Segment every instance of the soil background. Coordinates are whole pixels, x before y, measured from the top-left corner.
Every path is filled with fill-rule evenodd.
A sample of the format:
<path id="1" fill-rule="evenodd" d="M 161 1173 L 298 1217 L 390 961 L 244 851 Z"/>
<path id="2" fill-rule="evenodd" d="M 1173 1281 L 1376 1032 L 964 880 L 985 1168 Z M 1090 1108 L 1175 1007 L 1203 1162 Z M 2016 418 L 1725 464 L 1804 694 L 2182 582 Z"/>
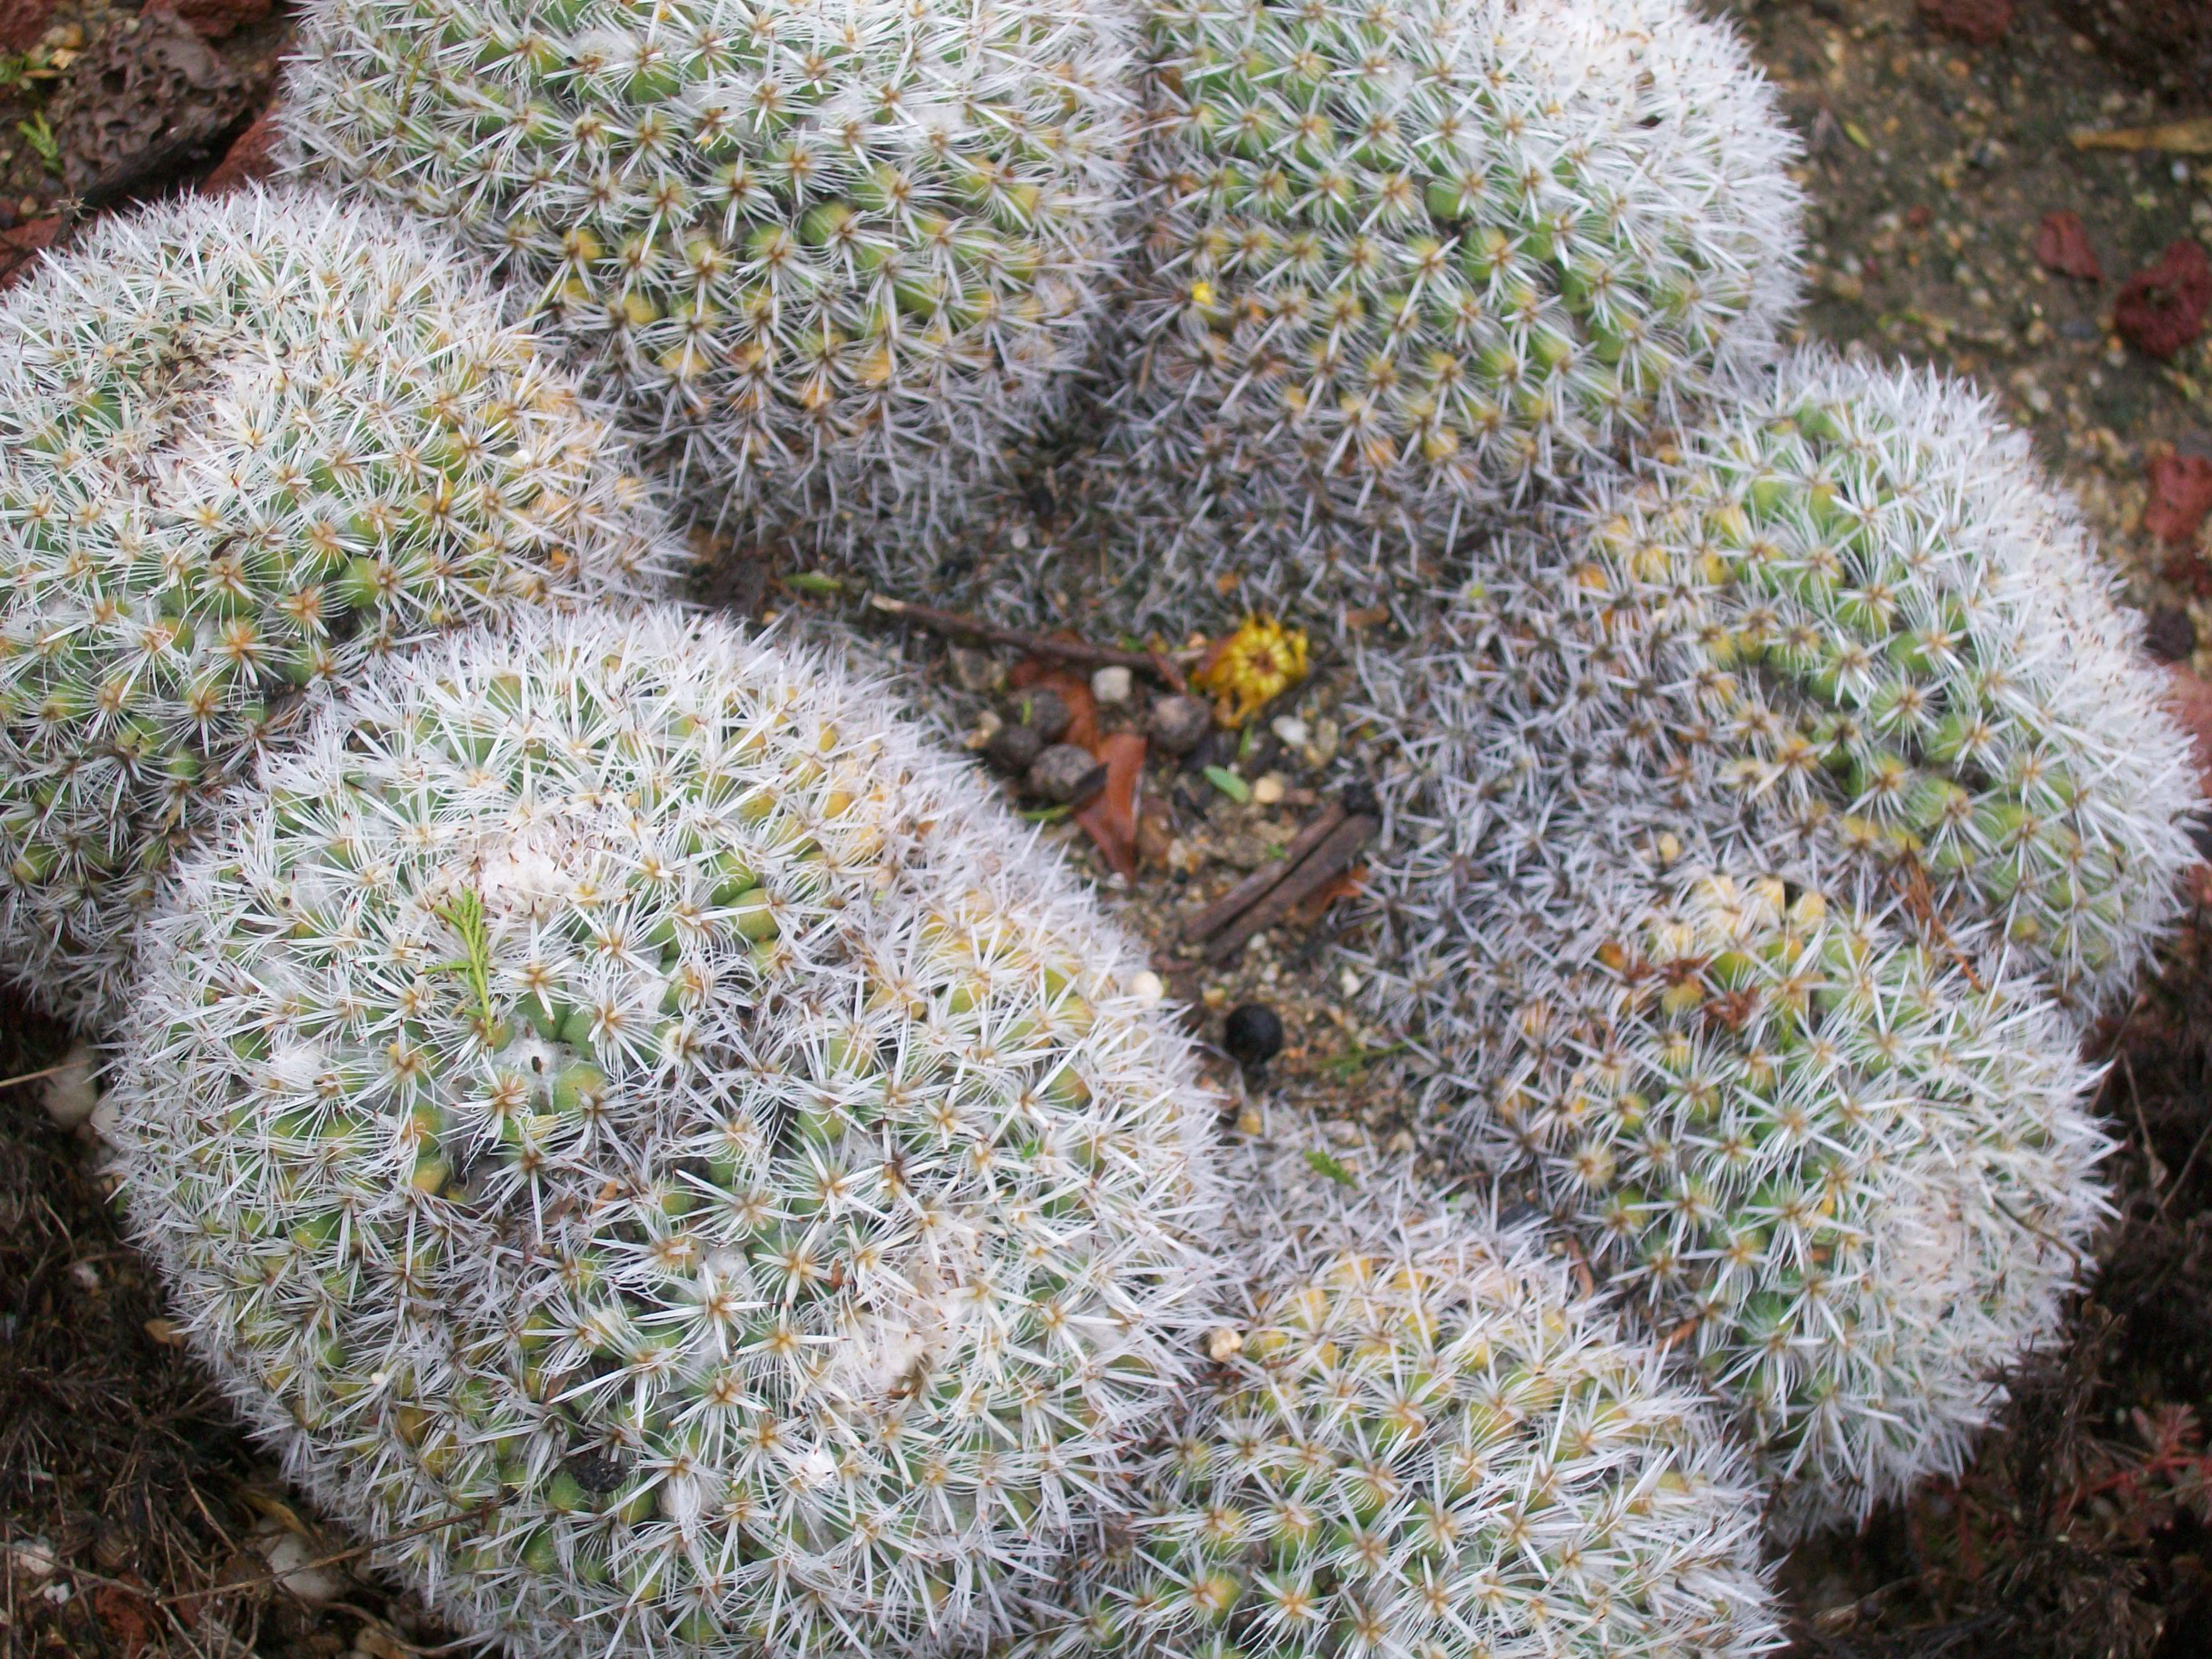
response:
<path id="1" fill-rule="evenodd" d="M 2154 359 L 2118 327 L 2127 280 L 2185 240 L 2212 247 L 2212 0 L 1729 0 L 1803 142 L 1812 278 L 1803 335 L 1972 378 L 2075 492 L 2149 618 L 2148 645 L 2179 672 L 2212 674 L 2212 526 L 2190 521 L 2189 480 L 2212 475 L 2212 337 Z M 2010 1381 L 2014 1401 L 1967 1475 L 1797 1552 L 1783 1568 L 1796 1654 L 1824 1659 L 2202 1659 L 2212 1648 L 2212 923 L 2201 906 L 2131 1007 L 2098 1032 L 2118 1210 L 2063 1340 Z M 37 1079 L 0 1087 L 0 1655 L 391 1659 L 448 1650 L 453 1636 L 361 1567 L 234 1429 L 210 1382 L 184 1357 L 148 1271 L 118 1238 L 91 1135 L 56 1127 Z M 1059 690 L 1097 748 L 1144 757 L 1115 783 L 1118 825 L 1023 802 L 1153 947 L 1164 990 L 1214 1048 L 1214 1078 L 1231 1097 L 1280 1087 L 1391 1134 L 1390 1041 L 1358 1013 L 1357 975 L 1330 947 L 1351 922 L 1357 866 L 1218 963 L 1182 942 L 1183 919 L 1283 852 L 1338 800 L 1338 781 L 1367 763 L 1344 654 L 1359 620 L 1314 637 L 1312 672 L 1236 733 L 1214 732 L 1183 755 L 1134 744 L 1158 713 L 1148 673 L 1103 688 L 1018 650 L 950 650 L 924 630 L 884 647 L 957 711 L 974 748 Z M 174 0 L 167 10 L 0 0 L 0 281 L 95 213 L 179 191 L 228 187 L 261 170 L 264 109 L 288 27 L 266 0 Z M 760 559 L 720 592 L 738 609 L 823 617 L 852 601 L 833 581 Z M 0 1079 L 41 1071 L 64 1056 L 67 1036 L 0 995 Z M 2195 121 L 2203 142 L 2083 149 L 2075 138 Z M 1231 1041 L 1228 1015 L 1254 1005 L 1281 1021 L 1280 1048 L 1262 1060 L 1249 1014 Z"/>

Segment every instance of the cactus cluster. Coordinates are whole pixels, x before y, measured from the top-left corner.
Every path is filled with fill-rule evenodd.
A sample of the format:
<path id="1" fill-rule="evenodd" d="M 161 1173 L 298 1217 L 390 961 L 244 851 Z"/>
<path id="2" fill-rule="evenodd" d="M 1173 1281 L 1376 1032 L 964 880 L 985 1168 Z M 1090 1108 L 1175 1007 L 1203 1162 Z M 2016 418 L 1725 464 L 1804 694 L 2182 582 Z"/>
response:
<path id="1" fill-rule="evenodd" d="M 210 792 L 262 742 L 293 695 L 346 678 L 372 658 L 439 630 L 545 603 L 579 603 L 637 590 L 668 562 L 642 495 L 594 411 L 501 313 L 496 294 L 434 239 L 386 212 L 295 195 L 248 193 L 106 221 L 0 300 L 0 957 L 25 988 L 69 1017 L 100 1017 L 123 990 L 130 930 Z"/>
<path id="2" fill-rule="evenodd" d="M 1779 1639 L 1759 1561 L 1759 1495 L 1746 1460 L 1700 1395 L 1669 1376 L 1656 1346 L 1623 1338 L 1608 1314 L 1524 1234 L 1500 1231 L 1478 1205 L 1449 1207 L 1422 1191 L 1404 1168 L 1286 1118 L 1234 1163 L 1243 1288 L 1213 1345 L 1217 1366 L 1149 1458 L 1141 1515 L 1097 1540 L 1054 1605 L 1054 1618 L 1027 1650 L 1060 1659 L 1119 1653 L 1192 1659 L 1327 1659 L 1377 1652 L 1470 1659 L 1476 1656 L 1749 1659 Z"/>
<path id="3" fill-rule="evenodd" d="M 1962 1460 L 2009 1366 L 2053 1329 L 2105 1201 L 2077 1018 L 2125 983 L 2175 911 L 2194 775 L 2106 568 L 1987 403 L 1948 381 L 1776 351 L 1798 278 L 1790 138 L 1735 35 L 1669 0 L 313 0 L 281 100 L 287 165 L 367 203 L 255 191 L 106 222 L 0 301 L 0 953 L 57 1010 L 118 1028 L 110 1113 L 132 1230 L 169 1279 L 194 1346 L 297 1480 L 464 1630 L 547 1659 L 1753 1659 L 1782 1640 L 1759 1542 L 1851 1520 Z M 1554 1245 L 1304 1117 L 1249 1127 L 1224 1178 L 1194 1060 L 1137 952 L 972 781 L 830 658 L 638 601 L 677 561 L 628 442 L 716 530 L 814 543 L 912 586 L 957 528 L 1030 491 L 1007 459 L 1073 411 L 1097 462 L 1052 509 L 1146 622 L 1359 591 L 1429 642 L 1367 662 L 1388 836 L 1363 973 L 1419 1079 L 1419 1125 L 1550 1209 Z M 1237 726 L 1308 672 L 1306 633 L 1255 613 L 1191 676 Z"/>
<path id="4" fill-rule="evenodd" d="M 1115 219 L 1133 116 L 1124 16 L 1091 0 L 678 0 L 645 8 L 615 0 L 322 0 L 307 11 L 281 106 L 290 153 L 313 175 L 428 216 L 494 260 L 592 386 L 612 397 L 686 500 L 736 528 L 830 532 L 842 514 L 892 514 L 909 534 L 927 530 L 990 465 L 1010 431 L 1037 419 L 1084 356 L 1117 245 Z"/>
<path id="5" fill-rule="evenodd" d="M 135 1229 L 168 1273 L 198 1348 L 306 1486 L 471 1631 L 502 1632 L 529 1653 L 811 1654 L 919 1651 L 995 1633 L 1187 1375 L 1203 1324 L 1207 1164 L 1186 1046 L 1123 988 L 1140 961 L 959 772 L 898 726 L 872 690 L 720 625 L 656 613 L 635 621 L 538 619 L 428 646 L 374 672 L 234 799 L 220 834 L 184 860 L 149 925 L 114 1097 Z"/>
<path id="6" fill-rule="evenodd" d="M 1154 527 L 1165 544 L 1151 556 L 1311 565 L 1332 542 L 1355 556 L 1376 537 L 1439 536 L 1680 414 L 1719 380 L 1761 362 L 1794 289 L 1795 194 L 1784 170 L 1790 144 L 1765 87 L 1732 35 L 1673 0 L 1621 8 L 1473 0 L 1339 5 L 1319 0 L 1157 0 L 1146 11 L 1146 120 L 1136 161 L 1143 236 L 1113 351 L 1115 476 L 1104 517 Z"/>
<path id="7" fill-rule="evenodd" d="M 2078 1058 L 2075 1030 L 2037 982 L 1926 942 L 1923 917 L 1865 871 L 1741 871 L 1732 839 L 1585 813 L 1559 797 L 1541 817 L 1526 817 L 1507 766 L 1494 793 L 1425 798 L 1418 786 L 1394 801 L 1407 851 L 1379 877 L 1385 931 L 1364 963 L 1377 999 L 1413 1039 L 1429 1093 L 1464 1152 L 1535 1176 L 1557 1215 L 1608 1276 L 1730 1403 L 1778 1488 L 1771 1524 L 1785 1538 L 1863 1516 L 1930 1473 L 1954 1473 L 2003 1395 L 1995 1379 L 2054 1331 L 2104 1202 L 2095 1166 L 2108 1147 L 2085 1109 L 2092 1073 Z"/>
<path id="8" fill-rule="evenodd" d="M 1550 537 L 1505 538 L 1487 551 L 1444 620 L 1447 645 L 1424 672 L 1440 732 L 1463 729 L 1499 779 L 1507 750 L 1530 761 L 1514 786 L 1523 799 L 1577 793 L 1597 811 L 1647 808 L 1656 796 L 1709 823 L 1731 817 L 1756 858 L 1806 845 L 1888 870 L 1899 887 L 1923 888 L 1952 930 L 2040 971 L 2067 1003 L 2090 1012 L 2127 984 L 2179 908 L 2179 873 L 2194 856 L 2187 823 L 2198 797 L 2187 738 L 2165 705 L 2163 680 L 2141 651 L 2141 627 L 2072 508 L 2033 469 L 2023 436 L 2002 426 L 1984 398 L 1954 382 L 1807 353 L 1786 363 L 1771 383 L 1686 436 L 1672 464 L 1598 492 Z"/>

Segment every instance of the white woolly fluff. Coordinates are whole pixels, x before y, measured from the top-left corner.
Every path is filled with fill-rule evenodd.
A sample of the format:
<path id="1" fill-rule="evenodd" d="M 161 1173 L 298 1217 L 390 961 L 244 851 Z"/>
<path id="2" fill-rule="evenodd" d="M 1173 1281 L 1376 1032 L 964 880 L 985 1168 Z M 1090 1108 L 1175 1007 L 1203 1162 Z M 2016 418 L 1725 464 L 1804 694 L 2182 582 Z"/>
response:
<path id="1" fill-rule="evenodd" d="M 1421 1188 L 1401 1163 L 1285 1113 L 1265 1136 L 1231 1153 L 1240 1282 L 1206 1390 L 1188 1401 L 1139 1476 L 1148 1508 L 1137 1523 L 1108 1533 L 1047 1613 L 1048 1626 L 1024 1651 L 1068 1658 L 1107 1651 L 1281 1659 L 1404 1652 L 1449 1659 L 1552 1659 L 1630 1653 L 1673 1659 L 1744 1659 L 1781 1644 L 1777 1610 L 1759 1558 L 1759 1486 L 1705 1400 L 1672 1377 L 1656 1346 L 1624 1336 L 1609 1314 L 1524 1231 L 1501 1230 L 1481 1206 L 1447 1205 Z"/>
<path id="2" fill-rule="evenodd" d="M 1778 1491 L 1770 1525 L 1784 1539 L 1858 1518 L 1930 1474 L 1955 1474 L 2004 1397 L 2001 1374 L 2055 1335 L 2105 1203 L 2096 1167 L 2109 1145 L 2084 1108 L 2094 1074 L 2077 1056 L 2075 1030 L 2035 979 L 1925 938 L 1924 910 L 1871 872 L 1748 865 L 1735 824 L 1680 813 L 1658 787 L 1643 807 L 1591 810 L 1565 787 L 1523 793 L 1558 768 L 1424 718 L 1424 762 L 1385 785 L 1394 843 L 1375 866 L 1376 937 L 1359 957 L 1370 998 L 1411 1036 L 1414 1072 L 1462 1156 L 1531 1173 L 1594 1261 L 1724 1396 Z"/>
<path id="3" fill-rule="evenodd" d="M 1797 289 L 1797 195 L 1784 170 L 1793 146 L 1767 87 L 1734 33 L 1676 0 L 1598 6 L 1582 0 L 1415 0 L 1410 4 L 1158 0 L 1147 8 L 1147 122 L 1137 159 L 1142 238 L 1126 312 L 1109 347 L 1098 532 L 1122 544 L 1140 609 L 1170 609 L 1234 571 L 1272 595 L 1308 587 L 1334 565 L 1364 570 L 1451 535 L 1656 428 L 1679 425 L 1715 389 L 1767 362 Z"/>
<path id="4" fill-rule="evenodd" d="M 537 605 L 597 603 L 642 593 L 677 562 L 602 418 L 509 321 L 483 276 L 437 235 L 386 212 L 301 192 L 248 191 L 106 218 L 0 299 L 0 960 L 27 993 L 63 1016 L 94 1024 L 111 1018 L 126 990 L 130 933 L 173 848 L 190 835 L 210 792 L 288 720 L 284 698 L 351 676 L 370 659 L 439 630 Z"/>
<path id="5" fill-rule="evenodd" d="M 434 217 L 491 258 L 589 381 L 611 396 L 685 498 L 739 534 L 823 538 L 891 558 L 933 541 L 1011 435 L 1044 416 L 1085 357 L 1119 248 L 1115 222 L 1133 122 L 1127 14 L 1091 0 L 678 0 L 642 9 L 611 0 L 321 0 L 307 9 L 279 109 L 293 161 L 317 175 Z"/>
<path id="6" fill-rule="evenodd" d="M 1185 1041 L 1128 991 L 1145 959 L 959 764 L 921 744 L 874 688 L 720 624 L 656 612 L 637 621 L 537 619 L 426 647 L 372 673 L 229 802 L 221 833 L 183 860 L 148 939 L 114 1091 L 133 1230 L 164 1269 L 197 1349 L 295 1479 L 460 1625 L 533 1655 L 927 1652 L 995 1637 L 1112 1489 L 1127 1454 L 1186 1384 L 1209 1316 L 1212 1114 Z"/>

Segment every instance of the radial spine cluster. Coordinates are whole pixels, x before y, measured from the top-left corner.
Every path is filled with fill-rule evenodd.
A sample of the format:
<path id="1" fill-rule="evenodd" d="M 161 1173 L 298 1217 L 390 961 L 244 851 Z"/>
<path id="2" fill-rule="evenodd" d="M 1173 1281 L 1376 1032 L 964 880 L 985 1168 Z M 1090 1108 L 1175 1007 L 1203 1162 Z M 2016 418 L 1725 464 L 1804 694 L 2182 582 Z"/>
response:
<path id="1" fill-rule="evenodd" d="M 460 1622 L 538 1655 L 918 1653 L 994 1634 L 1184 1382 L 1206 1322 L 1207 1118 L 1184 1042 L 1122 989 L 1143 962 L 951 763 L 926 750 L 869 688 L 717 624 L 659 615 L 637 621 L 540 619 L 433 646 L 376 672 L 234 801 L 222 833 L 187 859 L 154 921 L 114 1097 L 130 1213 L 186 1310 L 195 1346 L 300 1481 Z"/>
<path id="2" fill-rule="evenodd" d="M 2075 1029 L 2031 977 L 1999 977 L 1966 957 L 1923 945 L 1910 906 L 1863 872 L 1828 883 L 1803 866 L 1782 877 L 1715 866 L 1698 831 L 1601 825 L 1565 805 L 1537 822 L 1489 806 L 1479 837 L 1423 835 L 1419 801 L 1399 803 L 1415 853 L 1379 876 L 1386 930 L 1366 963 L 1378 999 L 1414 1037 L 1427 1091 L 1464 1152 L 1498 1167 L 1528 1167 L 1598 1267 L 1729 1401 L 1778 1488 L 1772 1526 L 1784 1538 L 1863 1516 L 1929 1474 L 1954 1474 L 2004 1396 L 1997 1376 L 2054 1334 L 2105 1200 L 2095 1166 L 2108 1147 L 2086 1109 L 2092 1073 L 2078 1058 Z M 1453 898 L 1437 902 L 1448 866 Z"/>
<path id="3" fill-rule="evenodd" d="M 294 157 L 316 174 L 433 216 L 494 259 L 593 386 L 612 395 L 687 499 L 734 528 L 822 533 L 883 512 L 925 529 L 989 470 L 1007 435 L 1039 418 L 1085 355 L 1118 241 L 1115 218 L 1133 123 L 1127 19 L 1096 0 L 320 0 L 307 10 L 281 108 Z"/>
<path id="4" fill-rule="evenodd" d="M 442 629 L 532 605 L 590 601 L 639 591 L 671 562 L 643 495 L 597 415 L 501 314 L 495 294 L 437 238 L 386 213 L 299 194 L 249 192 L 104 221 L 0 301 L 0 956 L 25 988 L 70 1018 L 101 1018 L 123 992 L 130 929 L 209 793 L 284 719 L 288 696 L 346 678 L 369 659 Z"/>
<path id="5" fill-rule="evenodd" d="M 1522 1234 L 1501 1232 L 1480 1207 L 1446 1207 L 1394 1162 L 1282 1114 L 1272 1138 L 1245 1148 L 1232 1165 L 1243 1289 L 1212 1346 L 1218 1362 L 1143 1469 L 1144 1514 L 1104 1538 L 1055 1603 L 1058 1620 L 1031 1649 L 1066 1659 L 1106 1653 L 1263 1659 L 1383 1653 L 1556 1659 L 1618 1654 L 1748 1659 L 1779 1640 L 1759 1558 L 1758 1486 L 1705 1400 L 1669 1376 L 1657 1347 L 1622 1338 L 1609 1316 Z"/>
<path id="6" fill-rule="evenodd" d="M 1167 540 L 1208 532 L 1229 544 L 1207 557 L 1310 563 L 1348 526 L 1435 535 L 1680 416 L 1696 396 L 1771 351 L 1775 326 L 1794 294 L 1796 197 L 1783 167 L 1791 148 L 1765 86 L 1732 35 L 1672 0 L 1617 8 L 1559 1 L 1439 0 L 1344 5 L 1316 0 L 1166 0 L 1146 11 L 1148 109 L 1137 166 L 1143 229 L 1124 328 L 1112 351 L 1116 455 L 1127 482 L 1105 508 L 1109 519 L 1161 517 Z"/>

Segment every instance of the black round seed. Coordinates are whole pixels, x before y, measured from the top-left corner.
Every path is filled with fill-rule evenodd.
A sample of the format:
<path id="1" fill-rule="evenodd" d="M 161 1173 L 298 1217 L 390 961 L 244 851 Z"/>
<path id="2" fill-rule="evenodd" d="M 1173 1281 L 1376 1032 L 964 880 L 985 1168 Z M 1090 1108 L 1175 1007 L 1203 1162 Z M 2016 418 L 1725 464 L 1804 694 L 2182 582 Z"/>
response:
<path id="1" fill-rule="evenodd" d="M 1251 1067 L 1264 1066 L 1281 1051 L 1285 1040 L 1285 1029 L 1279 1016 L 1270 1007 L 1255 1002 L 1238 1006 L 1227 1016 L 1224 1030 L 1224 1046 L 1230 1055 L 1242 1065 Z"/>

